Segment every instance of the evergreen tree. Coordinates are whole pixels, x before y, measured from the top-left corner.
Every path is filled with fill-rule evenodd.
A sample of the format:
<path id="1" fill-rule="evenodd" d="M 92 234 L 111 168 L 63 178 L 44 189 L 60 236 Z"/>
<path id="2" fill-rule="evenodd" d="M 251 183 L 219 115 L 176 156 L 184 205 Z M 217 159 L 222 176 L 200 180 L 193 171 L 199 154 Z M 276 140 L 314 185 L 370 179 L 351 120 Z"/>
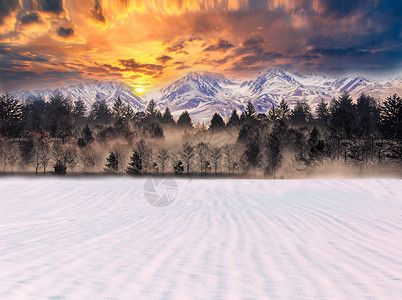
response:
<path id="1" fill-rule="evenodd" d="M 380 120 L 381 132 L 385 138 L 393 138 L 402 139 L 402 98 L 395 94 L 392 96 L 387 98 L 382 104 L 380 108 Z"/>
<path id="2" fill-rule="evenodd" d="M 127 173 L 131 175 L 136 175 L 141 174 L 142 170 L 142 160 L 139 155 L 137 151 L 134 151 L 133 155 L 130 158 L 129 166 L 127 169 Z"/>
<path id="3" fill-rule="evenodd" d="M 210 130 L 215 131 L 217 131 L 223 129 L 225 126 L 224 120 L 223 119 L 219 113 L 214 113 L 214 115 L 212 117 L 210 126 Z"/>
<path id="4" fill-rule="evenodd" d="M 74 123 L 74 118 L 73 111 L 74 107 L 71 99 L 65 97 L 57 91 L 51 96 L 50 101 L 46 106 L 46 110 L 48 125 L 49 130 L 52 137 L 59 138 L 64 144 L 67 140 L 67 139 L 73 135 Z"/>
<path id="5" fill-rule="evenodd" d="M 247 102 L 246 108 L 244 112 L 244 116 L 246 120 L 251 120 L 256 118 L 257 114 L 257 112 L 253 104 L 249 101 Z"/>
<path id="6" fill-rule="evenodd" d="M 282 99 L 277 109 L 278 117 L 281 120 L 285 122 L 290 118 L 290 109 L 287 102 L 283 99 Z"/>
<path id="7" fill-rule="evenodd" d="M 331 131 L 333 135 L 339 138 L 349 138 L 355 133 L 356 129 L 356 120 L 357 118 L 356 113 L 356 109 L 352 99 L 348 93 L 344 91 L 337 100 L 333 99 L 331 103 L 330 111 L 329 126 Z"/>
<path id="8" fill-rule="evenodd" d="M 105 171 L 107 173 L 114 173 L 118 172 L 119 168 L 119 159 L 118 154 L 116 154 L 113 152 L 111 152 L 109 156 L 106 160 L 107 160 L 107 163 L 104 165 L 106 166 Z"/>
<path id="9" fill-rule="evenodd" d="M 22 120 L 22 115 L 23 107 L 14 97 L 7 93 L 0 97 L 0 126 L 1 132 L 4 136 L 9 137 L 18 137 L 21 132 L 23 127 Z"/>
<path id="10" fill-rule="evenodd" d="M 25 131 L 30 132 L 40 133 L 45 130 L 46 112 L 46 102 L 42 98 L 38 97 L 39 98 L 33 98 L 28 100 L 24 110 L 22 119 L 25 123 L 24 127 Z"/>
<path id="11" fill-rule="evenodd" d="M 166 107 L 164 112 L 162 118 L 163 123 L 168 124 L 174 124 L 175 122 L 172 115 L 170 110 L 169 107 Z"/>
<path id="12" fill-rule="evenodd" d="M 245 157 L 246 160 L 249 166 L 250 167 L 256 171 L 257 168 L 260 164 L 261 154 L 261 150 L 258 139 L 256 138 L 253 138 L 249 139 L 246 145 L 246 149 L 244 153 Z"/>
<path id="13" fill-rule="evenodd" d="M 269 121 L 275 122 L 279 120 L 280 119 L 279 110 L 279 109 L 274 106 L 272 106 L 270 110 L 268 112 L 268 117 L 267 115 Z"/>
<path id="14" fill-rule="evenodd" d="M 86 107 L 84 101 L 80 99 L 78 99 L 74 104 L 73 112 L 73 116 L 75 121 L 75 124 L 80 124 L 84 121 L 86 112 Z"/>
<path id="15" fill-rule="evenodd" d="M 312 119 L 311 109 L 306 99 L 301 100 L 297 102 L 295 106 L 290 115 L 290 120 L 293 125 L 300 126 L 304 126 L 308 124 L 313 118 Z"/>
<path id="16" fill-rule="evenodd" d="M 105 100 L 101 99 L 97 98 L 92 105 L 91 110 L 89 117 L 89 119 L 97 122 L 98 123 L 110 123 L 112 119 L 112 114 Z"/>
<path id="17" fill-rule="evenodd" d="M 359 133 L 359 135 L 363 137 L 367 137 L 368 135 L 373 134 L 377 131 L 377 127 L 379 115 L 377 104 L 374 98 L 366 95 L 362 93 L 357 100 L 356 106 L 357 118 L 357 126 Z"/>
<path id="18" fill-rule="evenodd" d="M 240 118 L 236 109 L 233 109 L 232 113 L 228 121 L 227 126 L 228 127 L 236 126 L 240 125 Z"/>
<path id="19" fill-rule="evenodd" d="M 85 143 L 85 144 L 89 144 L 94 141 L 94 138 L 93 133 L 89 126 L 87 125 L 83 128 L 82 133 L 82 137 Z"/>
<path id="20" fill-rule="evenodd" d="M 328 108 L 328 104 L 324 102 L 323 98 L 320 103 L 317 105 L 316 110 L 316 115 L 317 125 L 321 127 L 326 127 L 328 124 L 329 112 Z"/>
<path id="21" fill-rule="evenodd" d="M 189 129 L 192 128 L 192 121 L 190 115 L 187 111 L 184 111 L 180 116 L 177 122 L 177 125 L 180 127 Z"/>
<path id="22" fill-rule="evenodd" d="M 268 163 L 265 170 L 266 173 L 270 173 L 273 177 L 275 180 L 276 176 L 276 172 L 280 165 L 282 159 L 281 150 L 281 143 L 280 139 L 278 135 L 274 130 L 271 134 L 269 134 L 266 140 L 266 153 L 267 163 Z"/>

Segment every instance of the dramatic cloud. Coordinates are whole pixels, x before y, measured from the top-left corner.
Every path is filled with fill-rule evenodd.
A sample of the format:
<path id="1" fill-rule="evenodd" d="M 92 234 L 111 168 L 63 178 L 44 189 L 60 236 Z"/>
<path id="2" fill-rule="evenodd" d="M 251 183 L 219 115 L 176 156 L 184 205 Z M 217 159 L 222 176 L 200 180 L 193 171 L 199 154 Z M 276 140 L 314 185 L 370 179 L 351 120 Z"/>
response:
<path id="1" fill-rule="evenodd" d="M 229 49 L 234 47 L 234 45 L 233 45 L 227 41 L 222 39 L 220 39 L 216 44 L 212 45 L 209 46 L 203 49 L 203 51 L 220 51 L 225 52 Z"/>
<path id="2" fill-rule="evenodd" d="M 400 73 L 402 68 L 402 1 L 354 0 L 315 0 L 311 1 L 285 0 L 210 0 L 155 0 L 151 1 L 129 0 L 0 0 L 0 77 L 8 79 L 2 81 L 1 93 L 10 88 L 20 88 L 33 85 L 50 86 L 64 82 L 103 79 L 120 79 L 132 85 L 139 84 L 149 87 L 181 76 L 190 70 L 222 72 L 232 76 L 247 77 L 270 67 L 285 66 L 299 72 L 350 73 L 373 76 L 392 76 Z M 54 80 L 59 75 L 61 80 Z"/>
<path id="3" fill-rule="evenodd" d="M 163 64 L 164 64 L 169 61 L 173 59 L 171 56 L 163 55 L 159 57 L 158 56 L 157 61 L 158 61 Z"/>
<path id="4" fill-rule="evenodd" d="M 75 35 L 74 30 L 73 28 L 67 28 L 60 26 L 57 31 L 57 35 L 63 38 L 69 38 L 74 36 Z"/>
<path id="5" fill-rule="evenodd" d="M 41 23 L 42 21 L 40 15 L 36 12 L 32 12 L 27 14 L 26 14 L 20 17 L 20 21 L 22 25 L 27 25 L 37 23 Z"/>
<path id="6" fill-rule="evenodd" d="M 8 16 L 19 7 L 19 1 L 17 0 L 0 0 L 0 25 L 2 25 L 4 21 L 4 18 Z"/>
<path id="7" fill-rule="evenodd" d="M 64 0 L 39 0 L 38 2 L 38 6 L 40 7 L 42 11 L 46 12 L 50 12 L 56 14 L 60 14 L 64 12 L 63 1 Z"/>
<path id="8" fill-rule="evenodd" d="M 157 75 L 161 75 L 163 72 L 164 66 L 155 64 L 145 64 L 139 63 L 134 59 L 131 59 L 127 60 L 119 60 L 120 64 L 124 67 L 125 67 L 124 71 L 131 71 L 135 73 L 142 73 L 146 75 L 150 75 L 154 76 Z"/>
<path id="9" fill-rule="evenodd" d="M 94 6 L 91 10 L 91 14 L 94 19 L 102 23 L 105 23 L 106 21 L 106 19 L 103 13 L 103 9 L 102 7 L 101 0 L 95 0 Z"/>

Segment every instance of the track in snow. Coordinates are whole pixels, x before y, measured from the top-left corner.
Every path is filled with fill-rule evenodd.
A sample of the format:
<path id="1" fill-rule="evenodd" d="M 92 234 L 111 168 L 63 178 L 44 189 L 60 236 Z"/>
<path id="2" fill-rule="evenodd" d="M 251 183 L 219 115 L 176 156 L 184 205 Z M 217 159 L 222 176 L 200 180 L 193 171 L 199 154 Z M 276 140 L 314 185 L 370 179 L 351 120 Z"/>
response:
<path id="1" fill-rule="evenodd" d="M 164 208 L 153 207 L 144 199 L 143 188 L 145 179 L 113 178 L 38 179 L 14 178 L 1 178 L 0 186 L 0 299 L 211 299 L 267 298 L 274 299 L 356 299 L 360 298 L 381 299 L 402 299 L 402 182 L 397 180 L 365 180 L 275 181 L 253 180 L 178 180 L 179 189 L 176 201 Z"/>

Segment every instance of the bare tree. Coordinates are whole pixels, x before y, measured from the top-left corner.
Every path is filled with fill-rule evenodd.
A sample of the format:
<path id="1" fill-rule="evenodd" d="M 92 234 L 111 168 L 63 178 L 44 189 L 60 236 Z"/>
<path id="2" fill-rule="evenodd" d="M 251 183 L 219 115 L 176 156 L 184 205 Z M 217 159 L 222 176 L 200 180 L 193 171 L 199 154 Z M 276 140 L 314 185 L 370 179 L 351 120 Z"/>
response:
<path id="1" fill-rule="evenodd" d="M 201 143 L 198 143 L 195 149 L 197 157 L 198 167 L 201 173 L 206 174 L 208 167 L 210 164 L 208 160 L 208 159 L 210 148 L 208 144 L 203 142 L 199 142 Z"/>
<path id="2" fill-rule="evenodd" d="M 222 157 L 222 152 L 221 148 L 217 147 L 212 147 L 210 151 L 210 155 L 212 163 L 214 167 L 214 171 L 216 175 L 217 174 L 218 166 L 220 161 Z"/>
<path id="3" fill-rule="evenodd" d="M 134 151 L 138 151 L 137 152 L 142 160 L 143 172 L 147 172 L 150 168 L 152 163 L 152 150 L 150 146 L 146 143 L 144 139 L 142 139 L 137 142 L 136 143 Z"/>
<path id="4" fill-rule="evenodd" d="M 100 166 L 102 159 L 101 155 L 96 152 L 93 148 L 87 147 L 83 149 L 82 150 L 80 156 L 80 161 L 83 167 L 84 173 L 88 169 L 92 169 L 90 170 L 94 171 L 96 167 Z"/>
<path id="5" fill-rule="evenodd" d="M 50 149 L 49 144 L 47 140 L 40 140 L 37 147 L 38 148 L 37 150 L 39 154 L 39 163 L 43 170 L 43 174 L 45 174 L 50 161 Z"/>
<path id="6" fill-rule="evenodd" d="M 162 169 L 162 173 L 164 173 L 166 164 L 170 156 L 168 150 L 164 148 L 161 148 L 158 152 L 158 153 L 156 158 L 159 164 L 161 165 Z"/>
<path id="7" fill-rule="evenodd" d="M 9 164 L 12 173 L 14 168 L 14 167 L 18 160 L 19 159 L 18 154 L 18 147 L 12 142 L 7 142 L 4 147 L 3 154 L 3 172 L 5 172 L 7 164 L 8 166 Z"/>
<path id="8" fill-rule="evenodd" d="M 77 156 L 78 158 L 77 149 L 74 147 L 67 147 L 63 152 L 63 161 L 66 167 L 70 168 L 72 171 L 73 172 L 77 164 Z"/>
<path id="9" fill-rule="evenodd" d="M 224 162 L 225 166 L 226 167 L 229 174 L 233 171 L 234 155 L 234 146 L 232 145 L 226 145 L 223 149 L 224 158 Z"/>
<path id="10" fill-rule="evenodd" d="M 192 163 L 193 158 L 195 154 L 194 151 L 194 146 L 190 145 L 192 144 L 188 142 L 185 142 L 182 146 L 182 148 L 179 153 L 181 157 L 185 163 L 188 175 L 190 172 L 190 167 Z"/>

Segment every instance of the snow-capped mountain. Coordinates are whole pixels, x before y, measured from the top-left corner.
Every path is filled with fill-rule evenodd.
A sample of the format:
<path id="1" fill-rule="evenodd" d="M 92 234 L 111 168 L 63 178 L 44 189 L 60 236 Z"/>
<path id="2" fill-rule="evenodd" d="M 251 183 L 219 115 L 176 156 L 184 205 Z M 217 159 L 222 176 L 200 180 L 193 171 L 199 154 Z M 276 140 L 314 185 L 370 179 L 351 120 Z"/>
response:
<path id="1" fill-rule="evenodd" d="M 208 121 L 214 112 L 218 112 L 227 117 L 235 107 L 240 109 L 244 108 L 244 104 L 240 99 L 236 99 L 232 94 L 239 88 L 239 82 L 234 80 L 229 79 L 219 74 L 209 73 L 201 73 L 191 72 L 182 78 L 165 87 L 152 91 L 143 98 L 148 101 L 154 99 L 162 109 L 168 105 L 174 116 L 178 116 L 181 112 L 185 110 L 189 111 L 193 118 L 200 121 Z"/>
<path id="2" fill-rule="evenodd" d="M 249 80 L 230 79 L 220 74 L 192 72 L 168 85 L 154 88 L 141 98 L 134 94 L 130 86 L 119 82 L 101 82 L 97 81 L 58 89 L 63 94 L 70 97 L 74 100 L 81 98 L 89 108 L 96 98 L 105 99 L 110 105 L 118 96 L 126 103 L 132 105 L 135 110 L 144 110 L 148 102 L 153 98 L 162 111 L 168 105 L 174 116 L 178 117 L 183 110 L 189 111 L 194 121 L 209 122 L 213 113 L 218 112 L 225 118 L 229 117 L 233 108 L 243 110 L 247 102 L 251 101 L 256 107 L 259 112 L 266 112 L 273 106 L 277 105 L 283 97 L 291 106 L 304 98 L 308 101 L 313 109 L 322 99 L 328 101 L 345 91 L 349 92 L 355 100 L 362 92 L 382 100 L 394 93 L 402 94 L 402 75 L 392 80 L 383 82 L 362 77 L 346 77 L 328 76 L 321 74 L 315 74 L 303 75 L 295 72 L 291 72 L 278 69 L 271 69 Z M 28 99 L 33 96 L 41 96 L 47 101 L 54 90 L 36 90 L 13 93 L 19 99 Z"/>
<path id="3" fill-rule="evenodd" d="M 189 111 L 193 118 L 200 121 L 208 122 L 214 112 L 219 112 L 224 118 L 228 118 L 233 108 L 244 109 L 247 101 L 251 101 L 256 107 L 259 112 L 267 112 L 271 107 L 277 105 L 284 97 L 292 107 L 296 102 L 305 98 L 313 108 L 323 99 L 327 102 L 345 91 L 349 92 L 353 98 L 357 98 L 363 92 L 374 97 L 381 98 L 388 96 L 396 92 L 402 92 L 402 77 L 393 80 L 385 83 L 362 77 L 344 77 L 328 76 L 321 74 L 314 74 L 304 75 L 294 72 L 290 72 L 278 69 L 271 69 L 253 79 L 245 81 L 227 78 L 219 74 L 207 73 L 191 73 L 165 87 L 150 92 L 143 98 L 147 101 L 154 99 L 162 109 L 168 105 L 177 117 L 184 110 Z"/>
<path id="4" fill-rule="evenodd" d="M 131 87 L 124 83 L 112 81 L 103 82 L 97 81 L 87 83 L 84 83 L 67 87 L 60 88 L 56 90 L 46 89 L 47 90 L 22 91 L 13 93 L 13 95 L 20 99 L 27 100 L 33 97 L 41 97 L 46 101 L 48 101 L 53 93 L 57 91 L 67 97 L 69 97 L 73 100 L 82 99 L 86 105 L 88 109 L 97 98 L 106 100 L 109 105 L 113 103 L 114 100 L 120 97 L 123 102 L 129 104 L 136 110 L 144 110 L 145 104 L 141 98 L 134 94 Z"/>

